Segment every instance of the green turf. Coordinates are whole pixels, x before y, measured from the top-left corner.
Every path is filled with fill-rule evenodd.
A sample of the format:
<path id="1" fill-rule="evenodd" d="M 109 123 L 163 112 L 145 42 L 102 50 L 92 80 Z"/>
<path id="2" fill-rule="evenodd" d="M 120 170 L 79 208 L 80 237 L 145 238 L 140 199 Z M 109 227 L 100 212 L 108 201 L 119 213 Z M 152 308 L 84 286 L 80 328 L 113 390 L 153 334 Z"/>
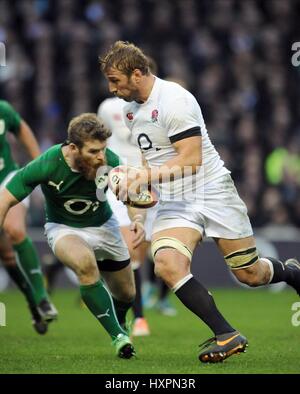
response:
<path id="1" fill-rule="evenodd" d="M 78 293 L 74 291 L 57 291 L 53 297 L 60 314 L 59 321 L 52 323 L 47 336 L 39 336 L 32 329 L 27 309 L 20 293 L 14 290 L 0 295 L 0 301 L 6 303 L 7 315 L 7 327 L 0 327 L 0 373 L 125 373 L 178 373 L 182 374 L 195 373 L 300 373 L 300 326 L 294 327 L 291 323 L 292 312 L 291 305 L 300 300 L 293 291 L 286 291 L 276 294 L 263 290 L 256 291 L 241 289 L 237 290 L 215 290 L 214 295 L 220 308 L 229 320 L 248 337 L 249 345 L 247 353 L 231 357 L 221 364 L 213 365 L 203 365 L 197 359 L 198 344 L 211 336 L 210 331 L 193 315 L 177 304 L 179 312 L 176 317 L 163 317 L 155 311 L 146 311 L 151 329 L 151 336 L 135 339 L 138 358 L 126 360 L 116 358 L 108 336 L 96 320 L 88 311 L 78 306 Z M 174 295 L 172 300 L 176 302 Z"/>

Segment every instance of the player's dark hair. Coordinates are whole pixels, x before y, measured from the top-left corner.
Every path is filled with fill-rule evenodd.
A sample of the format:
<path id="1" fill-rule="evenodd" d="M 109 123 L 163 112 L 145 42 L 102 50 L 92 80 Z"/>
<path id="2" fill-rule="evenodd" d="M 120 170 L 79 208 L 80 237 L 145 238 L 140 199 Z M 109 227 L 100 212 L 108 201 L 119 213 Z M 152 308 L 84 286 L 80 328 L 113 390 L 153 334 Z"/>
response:
<path id="1" fill-rule="evenodd" d="M 105 127 L 103 122 L 96 114 L 92 113 L 85 113 L 73 118 L 70 122 L 68 128 L 68 136 L 67 143 L 74 143 L 78 148 L 82 148 L 85 142 L 90 140 L 94 140 L 105 141 L 111 136 L 111 132 Z"/>
<path id="2" fill-rule="evenodd" d="M 108 52 L 104 56 L 99 58 L 99 60 L 102 72 L 105 73 L 112 67 L 113 67 L 120 71 L 129 77 L 135 69 L 139 69 L 143 75 L 149 75 L 150 71 L 149 59 L 142 51 L 142 50 L 131 43 L 122 41 L 118 41 L 113 44 Z"/>

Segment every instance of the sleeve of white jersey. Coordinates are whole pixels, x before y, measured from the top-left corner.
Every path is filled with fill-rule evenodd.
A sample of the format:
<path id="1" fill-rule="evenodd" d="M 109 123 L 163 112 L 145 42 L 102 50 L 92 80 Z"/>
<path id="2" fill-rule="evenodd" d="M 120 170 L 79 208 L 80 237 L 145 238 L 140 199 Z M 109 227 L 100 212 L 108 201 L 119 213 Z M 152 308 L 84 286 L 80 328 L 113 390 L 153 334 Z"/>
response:
<path id="1" fill-rule="evenodd" d="M 186 95 L 170 99 L 163 107 L 163 115 L 162 120 L 163 124 L 166 129 L 171 142 L 173 143 L 182 139 L 187 138 L 193 136 L 201 136 L 201 129 L 204 124 L 200 108 L 195 98 L 190 94 L 186 94 Z"/>

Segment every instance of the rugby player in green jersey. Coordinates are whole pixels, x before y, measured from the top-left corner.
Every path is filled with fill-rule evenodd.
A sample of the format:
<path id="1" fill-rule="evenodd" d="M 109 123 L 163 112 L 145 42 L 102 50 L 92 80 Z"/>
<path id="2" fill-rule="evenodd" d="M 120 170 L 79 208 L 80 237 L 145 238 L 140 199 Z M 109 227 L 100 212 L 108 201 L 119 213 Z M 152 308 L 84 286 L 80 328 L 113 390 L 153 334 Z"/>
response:
<path id="1" fill-rule="evenodd" d="M 128 250 L 121 236 L 118 223 L 105 197 L 104 191 L 107 187 L 107 174 L 101 169 L 115 167 L 120 164 L 118 156 L 105 147 L 110 133 L 95 114 L 82 114 L 71 121 L 68 128 L 68 138 L 65 143 L 54 146 L 20 170 L 11 180 L 0 194 L 0 229 L 9 208 L 27 197 L 37 185 L 41 185 L 46 202 L 46 221 L 45 230 L 49 244 L 57 258 L 76 273 L 80 284 L 81 296 L 87 306 L 111 337 L 118 356 L 124 358 L 131 358 L 135 352 L 125 326 L 126 313 L 133 303 L 135 296 L 135 288 Z M 143 216 L 139 210 L 129 207 L 128 212 L 132 222 L 131 226 L 134 248 L 144 240 Z"/>
<path id="2" fill-rule="evenodd" d="M 32 316 L 33 326 L 39 334 L 45 334 L 47 331 L 47 323 L 53 320 L 57 317 L 57 312 L 54 306 L 49 302 L 49 298 L 44 286 L 43 278 L 37 253 L 33 245 L 31 240 L 26 233 L 26 215 L 29 203 L 29 199 L 25 199 L 19 204 L 10 209 L 3 225 L 4 232 L 0 236 L 0 258 L 11 277 L 26 297 Z M 6 136 L 8 132 L 13 133 L 17 139 L 25 148 L 30 157 L 34 160 L 40 153 L 39 146 L 30 128 L 26 123 L 8 102 L 0 100 L 0 189 L 4 187 L 14 175 L 19 167 L 12 156 L 10 146 Z"/>

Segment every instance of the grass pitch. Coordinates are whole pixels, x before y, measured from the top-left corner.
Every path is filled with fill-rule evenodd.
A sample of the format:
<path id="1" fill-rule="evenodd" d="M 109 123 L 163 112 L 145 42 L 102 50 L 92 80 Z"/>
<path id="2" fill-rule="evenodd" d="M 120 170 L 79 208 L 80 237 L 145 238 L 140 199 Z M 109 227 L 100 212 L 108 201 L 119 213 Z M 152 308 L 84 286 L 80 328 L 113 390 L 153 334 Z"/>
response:
<path id="1" fill-rule="evenodd" d="M 57 290 L 52 299 L 59 311 L 59 320 L 51 324 L 47 335 L 41 337 L 33 331 L 25 302 L 21 294 L 16 289 L 0 295 L 0 302 L 5 302 L 7 327 L 0 327 L 0 373 L 72 373 L 127 374 L 136 373 L 155 374 L 172 373 L 187 374 L 194 373 L 198 374 L 263 373 L 300 373 L 300 326 L 296 327 L 292 325 L 292 303 L 300 301 L 295 292 L 288 290 L 274 294 L 266 290 L 214 290 L 214 297 L 220 309 L 233 325 L 246 335 L 249 341 L 248 353 L 231 357 L 221 364 L 203 364 L 198 361 L 198 344 L 212 336 L 209 329 L 179 304 L 174 296 L 172 300 L 178 308 L 178 315 L 174 317 L 166 317 L 153 310 L 146 311 L 151 330 L 151 336 L 135 339 L 137 358 L 129 360 L 118 359 L 115 355 L 108 336 L 100 325 L 87 309 L 78 306 L 79 293 L 75 290 Z"/>

